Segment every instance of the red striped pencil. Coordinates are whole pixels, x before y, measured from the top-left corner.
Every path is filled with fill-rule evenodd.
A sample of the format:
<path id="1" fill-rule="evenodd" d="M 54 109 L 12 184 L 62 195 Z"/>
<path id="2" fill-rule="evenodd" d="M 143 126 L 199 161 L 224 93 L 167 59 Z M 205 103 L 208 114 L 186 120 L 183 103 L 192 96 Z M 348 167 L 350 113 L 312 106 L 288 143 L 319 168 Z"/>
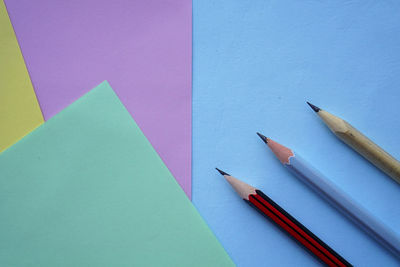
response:
<path id="1" fill-rule="evenodd" d="M 353 266 L 310 231 L 287 212 L 261 191 L 239 180 L 223 171 L 217 169 L 231 185 L 243 200 L 271 221 L 281 229 L 301 244 L 302 246 L 323 263 L 329 266 Z"/>

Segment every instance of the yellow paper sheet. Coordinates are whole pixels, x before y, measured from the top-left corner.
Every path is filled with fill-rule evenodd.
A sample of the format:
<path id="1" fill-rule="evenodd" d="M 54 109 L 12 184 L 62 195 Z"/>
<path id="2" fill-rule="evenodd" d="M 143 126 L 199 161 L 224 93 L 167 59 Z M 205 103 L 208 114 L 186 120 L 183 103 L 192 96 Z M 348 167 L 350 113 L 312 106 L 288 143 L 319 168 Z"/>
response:
<path id="1" fill-rule="evenodd" d="M 22 55 L 7 12 L 4 2 L 0 0 L 0 152 L 6 149 L 35 128 L 44 122 L 42 114 Z"/>

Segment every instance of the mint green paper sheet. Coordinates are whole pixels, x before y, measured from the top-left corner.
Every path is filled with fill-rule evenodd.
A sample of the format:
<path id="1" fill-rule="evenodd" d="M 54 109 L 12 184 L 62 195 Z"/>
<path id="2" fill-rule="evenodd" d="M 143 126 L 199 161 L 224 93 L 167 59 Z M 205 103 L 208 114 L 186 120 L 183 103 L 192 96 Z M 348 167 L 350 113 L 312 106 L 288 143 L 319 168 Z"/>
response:
<path id="1" fill-rule="evenodd" d="M 0 266 L 108 266 L 229 266 L 234 265 L 224 250 L 117 97 L 107 82 L 104 82 L 0 155 Z"/>

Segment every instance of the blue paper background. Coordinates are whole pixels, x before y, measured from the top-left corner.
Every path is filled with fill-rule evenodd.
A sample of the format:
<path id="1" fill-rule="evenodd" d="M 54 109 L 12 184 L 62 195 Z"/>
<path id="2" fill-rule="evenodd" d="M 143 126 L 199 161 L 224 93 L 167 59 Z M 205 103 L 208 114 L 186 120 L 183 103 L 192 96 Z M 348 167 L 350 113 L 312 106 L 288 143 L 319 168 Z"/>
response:
<path id="1" fill-rule="evenodd" d="M 398 134 L 400 128 L 399 105 L 400 71 L 400 3 L 395 1 L 286 1 L 240 0 L 212 1 L 194 0 L 193 109 L 193 202 L 238 266 L 264 265 L 277 266 L 307 266 L 318 265 L 317 261 L 238 198 L 232 189 L 213 168 L 217 167 L 261 189 L 344 257 L 357 266 L 398 266 L 396 259 L 285 170 L 254 132 L 258 131 L 293 149 L 314 165 L 346 192 L 400 234 L 400 186 L 338 140 L 306 104 L 307 100 L 347 120 L 394 156 L 400 158 L 400 141 Z"/>

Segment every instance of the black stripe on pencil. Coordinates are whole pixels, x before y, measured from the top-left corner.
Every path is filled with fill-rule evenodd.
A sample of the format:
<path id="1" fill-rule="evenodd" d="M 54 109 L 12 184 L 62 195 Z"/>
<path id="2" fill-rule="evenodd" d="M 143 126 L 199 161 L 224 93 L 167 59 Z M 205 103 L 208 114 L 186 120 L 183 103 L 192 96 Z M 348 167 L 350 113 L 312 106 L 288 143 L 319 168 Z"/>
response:
<path id="1" fill-rule="evenodd" d="M 241 181 L 218 169 L 217 169 L 232 186 L 235 190 L 246 202 L 260 213 L 271 221 L 282 230 L 288 234 L 304 247 L 308 251 L 323 263 L 329 266 L 353 266 L 326 244 L 292 216 L 270 198 L 261 191 Z"/>

